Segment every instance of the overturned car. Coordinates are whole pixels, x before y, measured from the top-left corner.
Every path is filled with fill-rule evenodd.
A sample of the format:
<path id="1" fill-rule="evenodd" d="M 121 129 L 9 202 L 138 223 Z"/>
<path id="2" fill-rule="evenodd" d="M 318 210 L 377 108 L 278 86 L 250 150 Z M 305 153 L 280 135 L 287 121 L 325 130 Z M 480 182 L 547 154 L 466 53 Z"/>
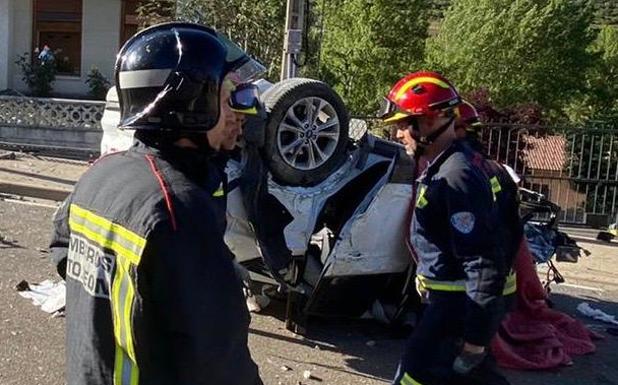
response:
<path id="1" fill-rule="evenodd" d="M 273 278 L 288 289 L 288 326 L 302 332 L 304 317 L 308 315 L 359 317 L 369 310 L 386 322 L 394 321 L 403 313 L 414 286 L 411 262 L 405 240 L 409 221 L 408 212 L 412 190 L 414 166 L 401 145 L 375 137 L 362 130 L 363 121 L 355 121 L 362 127 L 350 136 L 350 121 L 345 106 L 337 94 L 324 83 L 316 80 L 295 78 L 272 84 L 259 83 L 268 118 L 263 131 L 246 127 L 242 148 L 235 152 L 227 164 L 228 185 L 227 228 L 225 240 L 238 262 L 254 273 Z M 108 92 L 106 108 L 102 123 L 104 132 L 101 153 L 126 149 L 132 143 L 132 132 L 116 129 L 119 113 L 115 89 Z"/>
<path id="2" fill-rule="evenodd" d="M 258 276 L 274 279 L 287 293 L 287 328 L 303 334 L 307 316 L 350 317 L 370 316 L 386 323 L 401 323 L 418 302 L 414 286 L 414 268 L 407 245 L 415 164 L 400 145 L 374 136 L 368 132 L 361 121 L 353 121 L 361 130 L 350 130 L 351 122 L 342 100 L 327 84 L 316 80 L 296 78 L 272 84 L 260 79 L 257 83 L 267 114 L 266 126 L 253 127 L 251 119 L 245 127 L 243 143 L 228 160 L 226 171 L 228 177 L 226 242 L 239 263 Z M 110 89 L 102 123 L 104 131 L 101 153 L 125 149 L 132 143 L 132 132 L 116 130 L 119 112 L 115 89 Z M 557 229 L 553 221 L 548 225 L 530 222 L 526 230 L 533 245 L 547 243 L 551 247 L 535 248 L 538 262 L 550 261 L 553 254 L 566 248 L 555 248 Z M 556 208 L 549 202 L 539 201 L 538 207 L 555 213 Z"/>

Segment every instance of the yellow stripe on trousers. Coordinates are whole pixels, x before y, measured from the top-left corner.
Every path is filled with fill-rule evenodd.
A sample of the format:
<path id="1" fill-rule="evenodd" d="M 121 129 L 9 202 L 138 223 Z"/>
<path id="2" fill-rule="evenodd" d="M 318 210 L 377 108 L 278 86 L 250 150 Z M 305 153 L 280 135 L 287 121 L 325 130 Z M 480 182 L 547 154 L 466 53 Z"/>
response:
<path id="1" fill-rule="evenodd" d="M 443 281 L 433 280 L 420 275 L 416 276 L 417 286 L 417 290 L 421 295 L 425 290 L 430 290 L 450 292 L 466 292 L 465 280 L 449 281 Z M 516 272 L 511 272 L 506 278 L 504 288 L 502 294 L 506 296 L 515 293 L 517 289 L 516 280 Z"/>

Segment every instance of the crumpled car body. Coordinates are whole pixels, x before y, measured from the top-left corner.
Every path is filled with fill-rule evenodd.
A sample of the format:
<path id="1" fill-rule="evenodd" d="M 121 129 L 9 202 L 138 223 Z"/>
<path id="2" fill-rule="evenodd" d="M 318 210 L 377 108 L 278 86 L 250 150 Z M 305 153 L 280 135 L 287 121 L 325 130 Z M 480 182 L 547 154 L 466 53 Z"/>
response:
<path id="1" fill-rule="evenodd" d="M 270 133 L 250 132 L 244 136 L 249 139 L 237 156 L 227 163 L 228 186 L 227 225 L 225 240 L 238 262 L 254 273 L 272 278 L 287 289 L 296 300 L 297 314 L 308 315 L 358 317 L 369 314 L 368 310 L 375 309 L 383 321 L 389 322 L 404 311 L 410 293 L 414 292 L 411 261 L 406 241 L 409 224 L 409 209 L 412 192 L 414 164 L 400 145 L 365 133 L 353 139 L 347 136 L 348 121 L 337 101 L 324 92 L 325 86 L 310 80 L 304 82 L 295 79 L 281 85 L 279 92 L 262 83 L 265 98 L 272 102 L 267 112 L 272 116 L 277 105 L 291 106 L 283 116 L 289 116 L 292 110 L 302 121 L 303 115 L 299 102 L 285 100 L 286 92 L 302 93 L 301 108 L 315 108 L 313 119 L 332 129 L 334 120 L 338 123 L 340 139 L 345 139 L 345 143 L 329 144 L 339 161 L 329 164 L 325 161 L 320 167 L 298 169 L 309 177 L 286 181 L 285 171 L 275 176 L 271 173 L 272 157 L 264 151 L 264 138 Z M 117 130 L 119 111 L 116 93 L 113 88 L 108 94 L 106 108 L 102 123 L 104 134 L 101 146 L 102 154 L 127 149 L 133 141 L 133 132 Z M 281 147 L 275 147 L 274 151 L 281 155 Z M 286 167 L 294 166 L 287 158 Z"/>

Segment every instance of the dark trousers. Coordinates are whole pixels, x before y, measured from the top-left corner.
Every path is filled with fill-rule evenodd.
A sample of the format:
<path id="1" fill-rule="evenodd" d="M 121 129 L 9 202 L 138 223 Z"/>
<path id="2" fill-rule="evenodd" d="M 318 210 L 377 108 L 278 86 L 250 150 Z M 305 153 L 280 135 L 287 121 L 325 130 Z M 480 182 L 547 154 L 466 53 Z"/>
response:
<path id="1" fill-rule="evenodd" d="M 484 362 L 469 375 L 463 376 L 456 374 L 452 369 L 452 364 L 460 352 L 463 342 L 464 322 L 466 311 L 465 293 L 430 293 L 429 301 L 417 326 L 407 341 L 404 353 L 399 364 L 393 385 L 436 385 L 440 384 L 459 385 L 508 385 L 508 381 L 497 372 L 492 358 L 488 357 Z"/>

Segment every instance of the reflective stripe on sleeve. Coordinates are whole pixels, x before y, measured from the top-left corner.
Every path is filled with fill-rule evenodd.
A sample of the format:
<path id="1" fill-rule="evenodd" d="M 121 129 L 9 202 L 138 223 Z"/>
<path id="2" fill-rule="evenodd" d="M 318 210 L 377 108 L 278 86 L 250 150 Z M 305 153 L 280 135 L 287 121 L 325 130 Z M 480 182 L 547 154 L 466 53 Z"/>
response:
<path id="1" fill-rule="evenodd" d="M 113 320 L 114 336 L 116 344 L 116 354 L 114 370 L 114 385 L 137 385 L 139 380 L 139 369 L 137 363 L 134 344 L 132 326 L 132 313 L 135 296 L 135 288 L 131 273 L 139 264 L 146 242 L 144 238 L 122 226 L 72 203 L 69 213 L 69 222 L 70 230 L 83 236 L 103 248 L 111 251 L 116 259 L 114 276 L 111 289 L 111 307 Z"/>

